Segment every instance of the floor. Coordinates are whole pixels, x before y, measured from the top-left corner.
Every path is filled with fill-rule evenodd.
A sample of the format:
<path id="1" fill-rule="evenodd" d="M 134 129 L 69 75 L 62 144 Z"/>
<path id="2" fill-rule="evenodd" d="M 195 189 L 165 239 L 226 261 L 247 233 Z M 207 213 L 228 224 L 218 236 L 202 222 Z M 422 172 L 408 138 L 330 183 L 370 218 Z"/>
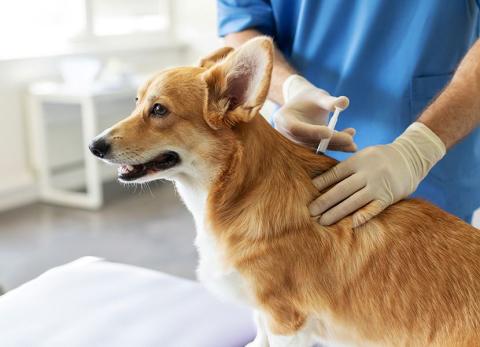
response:
<path id="1" fill-rule="evenodd" d="M 183 277 L 194 278 L 197 256 L 193 243 L 195 234 L 193 220 L 175 192 L 171 183 L 159 183 L 146 190 L 141 191 L 139 187 L 124 187 L 114 182 L 105 185 L 106 204 L 104 208 L 95 212 L 55 206 L 38 203 L 0 214 L 0 286 L 9 290 L 37 276 L 51 267 L 63 264 L 83 256 L 90 255 L 105 258 L 111 261 L 126 263 L 154 269 Z"/>

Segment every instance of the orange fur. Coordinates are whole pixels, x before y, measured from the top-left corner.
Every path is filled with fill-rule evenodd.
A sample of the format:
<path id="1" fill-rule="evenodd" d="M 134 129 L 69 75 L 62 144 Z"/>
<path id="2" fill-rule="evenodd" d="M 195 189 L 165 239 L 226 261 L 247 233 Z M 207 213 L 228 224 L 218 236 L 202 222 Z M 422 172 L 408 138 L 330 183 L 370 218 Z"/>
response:
<path id="1" fill-rule="evenodd" d="M 234 160 L 229 163 L 223 175 L 219 177 L 209 198 L 209 217 L 219 238 L 228 251 L 229 261 L 253 283 L 259 303 L 271 315 L 273 332 L 290 335 L 302 325 L 306 317 L 319 312 L 355 332 L 359 340 L 375 341 L 384 346 L 413 345 L 471 346 L 480 344 L 480 233 L 471 226 L 426 202 L 414 199 L 402 201 L 392 206 L 364 226 L 352 230 L 350 217 L 331 227 L 322 227 L 309 217 L 307 205 L 318 194 L 311 182 L 312 177 L 334 165 L 336 161 L 324 156 L 316 156 L 304 148 L 289 142 L 276 133 L 260 116 L 255 121 L 236 129 L 240 147 Z"/>
<path id="2" fill-rule="evenodd" d="M 193 155 L 209 190 L 206 208 L 206 222 L 226 256 L 225 263 L 237 269 L 246 280 L 261 310 L 266 313 L 270 329 L 277 334 L 292 335 L 313 315 L 316 319 L 316 328 L 321 336 L 335 327 L 333 334 L 347 342 L 385 346 L 480 346 L 480 234 L 478 230 L 427 202 L 414 199 L 404 200 L 390 207 L 366 224 L 355 229 L 350 216 L 330 227 L 323 227 L 310 217 L 307 206 L 318 194 L 310 179 L 335 165 L 336 161 L 324 155 L 319 156 L 281 136 L 257 113 L 267 96 L 273 59 L 271 42 L 265 39 L 262 50 L 267 55 L 266 72 L 255 92 L 257 97 L 235 104 L 229 96 L 230 70 L 235 54 L 225 48 L 204 59 L 200 67 L 187 67 L 171 69 L 157 75 L 140 90 L 138 107 L 129 118 L 113 127 L 109 134 L 113 149 L 128 158 L 143 157 L 154 149 L 175 146 Z M 161 120 L 149 118 L 146 111 L 159 100 L 171 110 L 171 116 Z"/>

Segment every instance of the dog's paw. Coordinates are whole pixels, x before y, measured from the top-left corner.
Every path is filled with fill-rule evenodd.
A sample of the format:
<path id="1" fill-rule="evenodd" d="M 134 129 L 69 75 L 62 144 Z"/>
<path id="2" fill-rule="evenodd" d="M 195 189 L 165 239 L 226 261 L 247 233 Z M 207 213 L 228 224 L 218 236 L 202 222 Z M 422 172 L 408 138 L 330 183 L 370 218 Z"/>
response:
<path id="1" fill-rule="evenodd" d="M 247 344 L 245 347 L 271 347 L 266 339 L 255 339 L 255 340 Z"/>

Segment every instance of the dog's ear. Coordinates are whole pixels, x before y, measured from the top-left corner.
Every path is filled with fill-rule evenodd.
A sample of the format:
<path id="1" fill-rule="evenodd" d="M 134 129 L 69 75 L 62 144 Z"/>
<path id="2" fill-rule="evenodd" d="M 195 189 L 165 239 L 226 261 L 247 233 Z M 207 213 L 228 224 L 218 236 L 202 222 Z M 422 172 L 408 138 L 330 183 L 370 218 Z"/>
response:
<path id="1" fill-rule="evenodd" d="M 232 47 L 222 47 L 213 52 L 200 60 L 199 65 L 200 67 L 209 68 L 219 61 L 220 60 L 224 58 L 231 52 L 234 50 Z"/>
<path id="2" fill-rule="evenodd" d="M 240 122 L 248 122 L 256 115 L 265 102 L 269 89 L 273 63 L 273 44 L 271 39 L 266 37 L 260 37 L 250 40 L 236 50 L 228 54 L 226 58 L 211 66 L 202 76 L 207 85 L 207 95 L 204 106 L 204 114 L 206 122 L 214 129 L 219 129 L 223 127 L 231 127 Z"/>

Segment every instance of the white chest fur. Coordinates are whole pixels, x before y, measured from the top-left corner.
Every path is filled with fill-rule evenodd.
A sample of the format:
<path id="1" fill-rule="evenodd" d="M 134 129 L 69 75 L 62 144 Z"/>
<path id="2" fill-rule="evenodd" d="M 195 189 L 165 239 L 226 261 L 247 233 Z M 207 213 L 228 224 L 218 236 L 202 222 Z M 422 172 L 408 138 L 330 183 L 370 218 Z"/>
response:
<path id="1" fill-rule="evenodd" d="M 247 284 L 238 271 L 231 266 L 227 265 L 224 252 L 218 244 L 212 232 L 208 227 L 208 221 L 205 220 L 205 209 L 207 192 L 193 185 L 183 182 L 176 181 L 176 186 L 178 191 L 186 205 L 194 217 L 197 233 L 195 244 L 199 253 L 199 264 L 197 270 L 197 277 L 207 289 L 222 298 L 250 303 L 251 302 Z"/>

